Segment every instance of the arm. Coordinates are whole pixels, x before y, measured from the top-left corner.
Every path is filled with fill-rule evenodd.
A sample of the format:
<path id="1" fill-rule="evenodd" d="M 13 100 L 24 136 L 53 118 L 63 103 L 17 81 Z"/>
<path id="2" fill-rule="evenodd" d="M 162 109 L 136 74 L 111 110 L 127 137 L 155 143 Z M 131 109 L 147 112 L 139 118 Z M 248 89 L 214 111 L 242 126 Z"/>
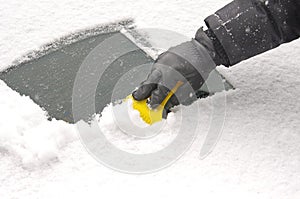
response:
<path id="1" fill-rule="evenodd" d="M 222 64 L 226 66 L 230 66 L 249 58 L 274 48 L 283 43 L 289 42 L 299 37 L 300 33 L 300 1 L 296 0 L 284 0 L 280 1 L 276 0 L 235 0 L 218 11 L 214 14 L 205 19 L 205 21 L 209 29 L 206 32 L 214 42 L 215 49 L 222 59 Z M 196 33 L 196 41 L 198 36 Z"/>
<path id="2" fill-rule="evenodd" d="M 274 48 L 284 43 L 294 40 L 300 36 L 300 0 L 235 0 L 204 20 L 209 28 L 204 32 L 201 27 L 196 34 L 195 39 L 171 48 L 166 52 L 159 56 L 155 62 L 152 70 L 148 77 L 137 90 L 133 92 L 133 97 L 137 100 L 142 100 L 150 97 L 150 105 L 154 107 L 160 104 L 166 96 L 171 88 L 173 88 L 177 81 L 181 81 L 185 83 L 168 102 L 167 109 L 182 102 L 189 98 L 190 92 L 185 86 L 190 86 L 195 92 L 199 89 L 205 81 L 212 70 L 218 65 L 230 66 L 249 58 Z M 178 71 L 183 77 L 177 77 L 170 71 Z"/>

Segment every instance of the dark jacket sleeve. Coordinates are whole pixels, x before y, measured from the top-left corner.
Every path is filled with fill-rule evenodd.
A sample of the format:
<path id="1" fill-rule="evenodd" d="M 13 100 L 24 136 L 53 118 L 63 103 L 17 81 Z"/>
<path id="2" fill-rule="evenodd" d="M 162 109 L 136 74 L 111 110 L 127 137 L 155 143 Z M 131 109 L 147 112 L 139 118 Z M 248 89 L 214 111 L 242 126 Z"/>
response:
<path id="1" fill-rule="evenodd" d="M 276 47 L 283 43 L 289 42 L 298 38 L 300 34 L 300 0 L 235 0 L 219 10 L 214 14 L 208 17 L 205 21 L 209 29 L 209 36 L 215 39 L 217 53 L 223 56 L 223 64 L 227 66 L 233 65 L 239 62 Z"/>

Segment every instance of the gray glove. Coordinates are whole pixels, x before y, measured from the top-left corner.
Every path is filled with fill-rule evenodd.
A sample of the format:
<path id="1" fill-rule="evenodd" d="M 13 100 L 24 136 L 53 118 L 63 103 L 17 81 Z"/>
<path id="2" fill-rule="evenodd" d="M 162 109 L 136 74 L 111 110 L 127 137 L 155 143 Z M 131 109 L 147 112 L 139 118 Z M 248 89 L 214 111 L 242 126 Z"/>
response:
<path id="1" fill-rule="evenodd" d="M 185 104 L 196 99 L 195 95 L 195 91 L 199 90 L 211 72 L 216 66 L 215 62 L 212 60 L 215 56 L 213 44 L 203 31 L 198 36 L 198 42 L 194 39 L 171 48 L 166 52 L 160 55 L 155 62 L 150 73 L 145 81 L 141 83 L 140 87 L 136 90 L 132 94 L 135 99 L 139 101 L 149 98 L 149 104 L 151 108 L 155 108 L 160 105 L 170 91 L 176 84 L 179 80 L 185 84 L 180 87 L 172 98 L 168 102 L 165 108 L 167 110 L 176 105 L 180 104 Z"/>

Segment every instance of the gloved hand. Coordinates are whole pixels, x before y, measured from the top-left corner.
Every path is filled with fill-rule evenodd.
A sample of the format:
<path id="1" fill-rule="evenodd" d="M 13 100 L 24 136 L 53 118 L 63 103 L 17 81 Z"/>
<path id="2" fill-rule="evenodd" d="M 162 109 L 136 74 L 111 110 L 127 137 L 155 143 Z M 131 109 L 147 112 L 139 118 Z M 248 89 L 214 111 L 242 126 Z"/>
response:
<path id="1" fill-rule="evenodd" d="M 141 83 L 140 87 L 132 93 L 134 99 L 140 101 L 149 98 L 149 104 L 151 108 L 156 108 L 165 98 L 170 91 L 176 84 L 179 80 L 185 84 L 181 87 L 180 87 L 167 104 L 165 108 L 167 110 L 180 103 L 183 104 L 193 98 L 195 99 L 195 91 L 199 90 L 204 83 L 210 72 L 217 66 L 213 60 L 215 57 L 215 53 L 212 41 L 209 38 L 201 28 L 197 33 L 197 40 L 193 39 L 192 40 L 171 48 L 166 52 L 160 55 L 155 62 L 150 73 L 145 81 Z"/>

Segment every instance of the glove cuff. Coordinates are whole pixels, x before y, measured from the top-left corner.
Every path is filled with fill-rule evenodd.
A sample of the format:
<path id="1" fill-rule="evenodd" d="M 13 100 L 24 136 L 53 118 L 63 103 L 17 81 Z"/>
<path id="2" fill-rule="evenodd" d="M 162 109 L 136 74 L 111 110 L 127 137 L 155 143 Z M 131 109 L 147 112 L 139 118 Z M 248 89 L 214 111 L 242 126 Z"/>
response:
<path id="1" fill-rule="evenodd" d="M 223 47 L 211 29 L 208 29 L 204 31 L 203 30 L 202 26 L 197 32 L 195 36 L 195 40 L 197 41 L 205 47 L 206 47 L 210 54 L 216 65 L 223 65 L 227 67 L 231 64 L 230 63 L 227 55 Z"/>

